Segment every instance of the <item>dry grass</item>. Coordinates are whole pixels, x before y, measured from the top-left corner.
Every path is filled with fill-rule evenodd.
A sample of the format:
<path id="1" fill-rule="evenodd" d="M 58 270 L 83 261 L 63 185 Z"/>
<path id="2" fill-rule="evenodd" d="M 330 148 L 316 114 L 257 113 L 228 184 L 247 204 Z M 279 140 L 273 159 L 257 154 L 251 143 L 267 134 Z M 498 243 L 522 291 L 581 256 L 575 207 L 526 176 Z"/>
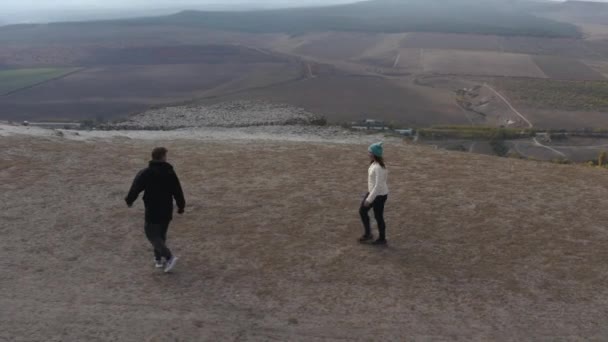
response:
<path id="1" fill-rule="evenodd" d="M 395 33 L 393 34 L 382 34 L 378 36 L 379 38 L 377 42 L 372 46 L 365 51 L 360 57 L 362 59 L 371 59 L 380 57 L 380 58 L 388 54 L 393 55 L 397 53 L 401 46 L 402 42 L 408 35 L 408 33 Z"/>
<path id="2" fill-rule="evenodd" d="M 529 77 L 546 78 L 545 74 L 536 65 L 530 56 L 517 54 L 493 52 L 445 50 L 424 49 L 423 68 L 425 72 L 444 74 L 477 75 L 487 75 L 517 77 Z"/>
<path id="3" fill-rule="evenodd" d="M 354 243 L 361 230 L 356 211 L 366 179 L 365 146 L 276 143 L 208 143 L 192 141 L 159 141 L 154 143 L 127 139 L 78 142 L 46 138 L 0 137 L 0 218 L 1 224 L 0 340 L 19 341 L 210 341 L 433 340 L 607 340 L 606 326 L 608 217 L 606 191 L 608 172 L 597 169 L 545 164 L 438 151 L 414 146 L 387 146 L 392 191 L 387 207 L 390 247 L 381 250 Z M 122 199 L 135 172 L 144 165 L 149 151 L 156 144 L 166 145 L 184 184 L 189 205 L 185 216 L 175 218 L 170 234 L 171 246 L 182 258 L 174 275 L 156 273 L 142 229 L 142 204 L 127 210 Z"/>

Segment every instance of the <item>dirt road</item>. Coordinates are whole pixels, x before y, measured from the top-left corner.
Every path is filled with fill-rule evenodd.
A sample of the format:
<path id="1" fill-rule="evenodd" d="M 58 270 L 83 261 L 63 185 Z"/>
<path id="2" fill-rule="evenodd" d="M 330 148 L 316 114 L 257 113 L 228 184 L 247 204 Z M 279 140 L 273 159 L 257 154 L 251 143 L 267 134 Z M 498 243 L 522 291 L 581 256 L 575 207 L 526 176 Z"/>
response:
<path id="1" fill-rule="evenodd" d="M 502 100 L 506 104 L 507 104 L 512 111 L 528 124 L 529 128 L 533 128 L 534 127 L 532 123 L 512 105 L 510 101 L 507 99 L 495 89 L 489 85 L 484 83 L 483 86 L 490 90 Z M 567 158 L 566 154 L 551 147 L 543 144 L 536 139 L 538 138 L 533 138 L 532 140 L 535 145 L 546 149 L 558 155 L 563 158 Z"/>
<path id="2" fill-rule="evenodd" d="M 566 155 L 560 151 L 557 150 L 551 147 L 545 145 L 541 143 L 536 139 L 538 138 L 533 138 L 533 141 L 536 146 L 542 147 L 551 151 L 561 156 L 562 157 L 566 157 Z"/>
<path id="3" fill-rule="evenodd" d="M 401 53 L 400 53 L 396 56 L 395 61 L 393 65 L 393 68 L 398 68 L 396 67 L 400 64 L 399 63 L 401 57 Z"/>
<path id="4" fill-rule="evenodd" d="M 522 114 L 516 109 L 514 107 L 509 100 L 505 98 L 505 97 L 492 87 L 484 82 L 484 87 L 485 87 L 491 91 L 497 96 L 517 115 L 528 124 L 529 128 L 533 128 L 533 124 Z"/>

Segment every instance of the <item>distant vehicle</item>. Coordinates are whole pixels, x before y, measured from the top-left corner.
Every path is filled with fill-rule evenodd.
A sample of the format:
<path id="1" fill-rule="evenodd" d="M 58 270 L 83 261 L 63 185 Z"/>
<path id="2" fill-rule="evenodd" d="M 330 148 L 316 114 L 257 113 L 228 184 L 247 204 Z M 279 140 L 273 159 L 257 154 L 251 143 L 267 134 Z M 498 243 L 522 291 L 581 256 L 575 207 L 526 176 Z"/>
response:
<path id="1" fill-rule="evenodd" d="M 29 126 L 30 125 L 28 121 L 23 121 L 22 125 L 25 126 Z"/>

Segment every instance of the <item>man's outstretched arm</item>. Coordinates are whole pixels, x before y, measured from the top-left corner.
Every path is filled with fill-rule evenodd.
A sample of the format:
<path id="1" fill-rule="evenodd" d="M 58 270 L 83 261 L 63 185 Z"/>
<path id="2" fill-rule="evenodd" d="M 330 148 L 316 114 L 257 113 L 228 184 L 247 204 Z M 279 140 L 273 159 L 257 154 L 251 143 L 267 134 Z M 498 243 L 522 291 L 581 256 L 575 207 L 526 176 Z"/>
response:
<path id="1" fill-rule="evenodd" d="M 182 187 L 178 177 L 174 172 L 174 188 L 173 195 L 177 205 L 178 209 L 178 213 L 182 214 L 184 211 L 186 204 L 184 195 Z"/>
<path id="2" fill-rule="evenodd" d="M 137 199 L 139 195 L 145 188 L 144 170 L 141 170 L 136 176 L 133 182 L 128 194 L 125 199 L 125 201 L 130 208 Z"/>

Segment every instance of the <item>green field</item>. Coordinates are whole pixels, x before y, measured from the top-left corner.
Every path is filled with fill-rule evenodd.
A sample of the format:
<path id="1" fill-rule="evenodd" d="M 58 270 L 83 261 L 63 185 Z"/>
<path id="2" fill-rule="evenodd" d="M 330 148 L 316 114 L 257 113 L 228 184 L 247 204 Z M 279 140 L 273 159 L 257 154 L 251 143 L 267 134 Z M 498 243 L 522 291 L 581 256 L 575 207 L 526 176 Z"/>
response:
<path id="1" fill-rule="evenodd" d="M 515 128 L 502 128 L 478 126 L 435 126 L 430 128 L 426 128 L 418 130 L 419 135 L 424 138 L 453 139 L 480 140 L 501 140 L 525 138 L 534 136 L 534 130 Z"/>
<path id="2" fill-rule="evenodd" d="M 65 75 L 76 70 L 75 68 L 37 68 L 33 69 L 0 70 L 0 95 L 4 95 L 16 90 L 17 90 L 31 86 Z"/>
<path id="3" fill-rule="evenodd" d="M 608 110 L 608 81 L 564 81 L 554 80 L 532 79 L 518 80 L 520 79 L 500 79 L 493 82 L 499 87 L 506 91 L 508 95 L 512 100 L 530 105 L 531 107 L 553 109 L 557 109 L 575 111 L 583 110 L 596 111 Z"/>

